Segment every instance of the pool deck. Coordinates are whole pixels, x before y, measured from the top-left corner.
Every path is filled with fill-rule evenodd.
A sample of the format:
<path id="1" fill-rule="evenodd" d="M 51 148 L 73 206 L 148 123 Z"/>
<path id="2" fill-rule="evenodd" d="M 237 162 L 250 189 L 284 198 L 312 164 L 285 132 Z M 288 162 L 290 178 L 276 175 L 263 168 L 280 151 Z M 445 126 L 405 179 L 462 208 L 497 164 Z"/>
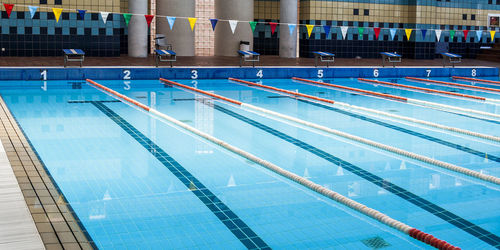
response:
<path id="1" fill-rule="evenodd" d="M 132 58 L 127 56 L 115 57 L 85 57 L 84 66 L 98 67 L 113 66 L 155 67 L 155 57 L 151 55 L 146 58 Z M 0 61 L 0 67 L 62 67 L 64 62 L 62 57 L 2 57 Z M 235 67 L 239 67 L 239 57 L 233 57 L 213 56 L 201 57 L 195 56 L 193 57 L 178 57 L 177 62 L 174 63 L 174 67 L 178 66 L 185 67 L 193 66 L 194 67 L 204 67 L 217 66 L 226 67 L 230 66 Z M 314 58 L 281 58 L 277 56 L 261 56 L 260 62 L 256 66 L 301 67 L 314 67 Z M 355 59 L 337 58 L 332 67 L 382 67 L 382 59 Z M 403 59 L 402 63 L 397 63 L 396 66 L 407 67 L 442 67 L 442 59 L 427 60 Z M 500 68 L 500 63 L 473 59 L 463 59 L 462 63 L 457 64 L 456 66 L 470 66 L 493 67 Z M 69 63 L 69 67 L 79 67 L 79 63 Z M 168 63 L 162 63 L 160 67 L 169 67 Z M 246 63 L 244 67 L 251 67 L 251 64 Z M 389 63 L 386 67 L 392 67 Z M 319 65 L 326 65 L 324 62 Z"/>
<path id="2" fill-rule="evenodd" d="M 44 166 L 26 138 L 1 97 L 0 98 L 0 137 L 2 145 L 0 147 L 0 249 L 90 249 L 94 248 L 79 225 L 77 219 L 73 214 L 65 199 L 58 190 L 47 173 Z"/>

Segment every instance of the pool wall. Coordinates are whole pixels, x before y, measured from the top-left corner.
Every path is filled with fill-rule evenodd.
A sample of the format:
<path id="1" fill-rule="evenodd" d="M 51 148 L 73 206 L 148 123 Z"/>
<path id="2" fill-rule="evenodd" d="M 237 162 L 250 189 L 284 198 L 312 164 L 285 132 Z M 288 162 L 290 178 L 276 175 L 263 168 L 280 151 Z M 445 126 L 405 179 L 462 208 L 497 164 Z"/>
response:
<path id="1" fill-rule="evenodd" d="M 257 79 L 261 78 L 272 79 L 286 79 L 294 77 L 309 78 L 355 78 L 359 77 L 368 78 L 397 78 L 409 76 L 414 77 L 448 77 L 453 76 L 476 77 L 495 77 L 499 76 L 499 69 L 486 67 L 468 68 L 365 68 L 276 68 L 271 67 L 261 68 L 198 68 L 195 67 L 191 68 L 0 68 L 0 80 L 81 80 L 85 79 L 104 80 L 115 80 L 119 79 L 128 80 L 152 80 L 161 78 L 172 79 L 226 79 L 230 77 L 246 79 Z"/>

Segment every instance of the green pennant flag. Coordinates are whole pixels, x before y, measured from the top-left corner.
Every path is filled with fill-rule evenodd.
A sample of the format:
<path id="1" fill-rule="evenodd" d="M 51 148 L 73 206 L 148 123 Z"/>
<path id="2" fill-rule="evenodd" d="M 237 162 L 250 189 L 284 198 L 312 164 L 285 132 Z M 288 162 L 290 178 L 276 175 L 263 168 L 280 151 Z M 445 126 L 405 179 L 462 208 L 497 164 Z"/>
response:
<path id="1" fill-rule="evenodd" d="M 451 41 L 449 42 L 452 42 L 455 34 L 455 30 L 450 30 L 450 39 Z"/>
<path id="2" fill-rule="evenodd" d="M 359 36 L 363 37 L 364 29 L 365 28 L 360 27 L 358 28 Z"/>
<path id="3" fill-rule="evenodd" d="M 251 21 L 249 22 L 251 27 L 253 33 L 255 30 L 255 29 L 257 22 L 255 21 Z"/>
<path id="4" fill-rule="evenodd" d="M 127 13 L 123 13 L 123 15 L 126 25 L 128 26 L 130 20 L 132 16 L 132 14 Z"/>

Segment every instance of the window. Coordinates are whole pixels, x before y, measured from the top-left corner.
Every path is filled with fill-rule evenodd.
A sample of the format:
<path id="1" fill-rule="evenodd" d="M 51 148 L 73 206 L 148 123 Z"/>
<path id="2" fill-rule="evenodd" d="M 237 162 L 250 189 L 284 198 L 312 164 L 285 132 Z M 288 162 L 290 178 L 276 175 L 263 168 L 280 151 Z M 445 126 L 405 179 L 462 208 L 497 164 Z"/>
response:
<path id="1" fill-rule="evenodd" d="M 463 14 L 462 18 L 463 20 L 467 20 L 467 14 Z"/>
<path id="2" fill-rule="evenodd" d="M 47 4 L 47 0 L 40 0 L 40 4 Z M 490 0 L 490 1 L 491 1 L 492 0 Z"/>
<path id="3" fill-rule="evenodd" d="M 493 0 L 488 0 L 488 4 L 493 4 Z"/>
<path id="4" fill-rule="evenodd" d="M 56 5 L 62 5 L 62 0 L 55 0 L 54 3 Z"/>
<path id="5" fill-rule="evenodd" d="M 353 15 L 359 15 L 359 9 L 354 9 L 353 11 Z"/>
<path id="6" fill-rule="evenodd" d="M 471 14 L 471 20 L 476 20 L 476 15 L 475 14 Z"/>
<path id="7" fill-rule="evenodd" d="M 364 9 L 364 14 L 365 16 L 369 16 L 369 9 Z"/>

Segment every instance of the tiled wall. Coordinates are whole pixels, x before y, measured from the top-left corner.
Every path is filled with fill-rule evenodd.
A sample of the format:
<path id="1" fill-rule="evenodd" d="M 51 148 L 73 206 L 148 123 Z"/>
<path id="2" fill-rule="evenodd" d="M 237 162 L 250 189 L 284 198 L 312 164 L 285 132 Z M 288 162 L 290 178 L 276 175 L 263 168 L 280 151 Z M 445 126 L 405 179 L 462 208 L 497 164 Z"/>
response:
<path id="1" fill-rule="evenodd" d="M 449 47 L 449 51 L 461 54 L 467 57 L 475 57 L 481 45 L 491 42 L 486 32 L 480 42 L 476 38 L 475 31 L 487 30 L 487 15 L 494 13 L 500 14 L 500 1 L 494 0 L 489 5 L 489 0 L 356 0 L 300 0 L 300 24 L 316 24 L 310 39 L 305 26 L 300 26 L 300 55 L 304 57 L 312 57 L 311 52 L 319 50 L 335 52 L 338 57 L 351 58 L 358 56 L 364 58 L 374 58 L 379 57 L 379 52 L 386 51 L 395 51 L 408 58 L 428 59 L 435 58 L 436 38 L 434 31 L 428 31 L 424 39 L 420 29 L 427 29 L 458 30 L 452 42 L 448 32 L 444 31 L 441 40 L 445 46 Z M 254 34 L 255 50 L 267 54 L 278 55 L 279 30 L 272 36 L 269 25 L 258 25 Z M 279 0 L 255 0 L 255 15 L 256 21 L 279 21 Z M 344 41 L 339 26 L 349 26 L 348 35 Z M 416 29 L 408 42 L 404 32 L 405 28 Z M 392 41 L 388 28 L 398 28 L 397 36 Z M 459 30 L 475 30 L 470 32 L 467 40 L 463 43 L 463 33 Z M 379 38 L 375 38 L 373 27 L 383 28 Z M 322 25 L 332 26 L 330 35 L 325 34 Z M 367 28 L 361 37 L 358 32 L 358 27 Z M 498 43 L 500 34 L 495 37 Z"/>
<path id="2" fill-rule="evenodd" d="M 81 1 L 69 0 L 17 0 L 8 2 L 16 5 L 9 19 L 4 10 L 0 19 L 1 30 L 0 41 L 0 56 L 57 56 L 62 55 L 62 49 L 69 48 L 81 48 L 90 56 L 119 56 L 121 51 L 126 53 L 127 43 L 125 24 L 120 14 L 110 14 L 105 25 L 97 11 L 102 11 L 120 13 L 121 5 L 124 1 L 116 0 L 97 1 L 85 0 Z M 56 22 L 52 8 L 64 8 L 58 23 Z M 40 6 L 32 20 L 27 5 Z M 88 11 L 83 21 L 75 9 L 83 9 Z"/>

